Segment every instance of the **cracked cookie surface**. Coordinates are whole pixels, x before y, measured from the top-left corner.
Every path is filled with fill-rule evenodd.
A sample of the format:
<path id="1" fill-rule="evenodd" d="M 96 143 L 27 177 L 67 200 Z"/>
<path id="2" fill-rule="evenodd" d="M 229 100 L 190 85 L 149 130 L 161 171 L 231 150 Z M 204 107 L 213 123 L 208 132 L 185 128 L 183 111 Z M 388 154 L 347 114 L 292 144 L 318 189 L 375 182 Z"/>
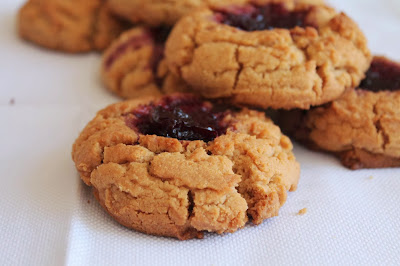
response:
<path id="1" fill-rule="evenodd" d="M 224 9 L 203 10 L 195 12 L 179 21 L 171 33 L 166 46 L 166 60 L 171 71 L 189 84 L 195 91 L 208 98 L 231 98 L 234 102 L 253 106 L 290 109 L 295 108 L 307 109 L 314 105 L 319 105 L 338 98 L 346 88 L 354 87 L 359 84 L 369 66 L 371 58 L 364 36 L 355 23 L 345 15 L 323 5 L 312 5 L 299 2 L 298 1 L 263 1 L 243 6 L 229 6 Z M 296 24 L 291 28 L 279 28 L 279 17 L 270 21 L 267 15 L 260 20 L 268 30 L 260 30 L 260 24 L 253 30 L 242 25 L 252 26 L 251 19 L 256 21 L 268 9 L 279 10 L 270 14 L 279 13 L 291 20 L 290 14 L 300 15 L 300 24 Z M 235 15 L 234 20 L 240 25 L 235 25 L 225 19 L 230 15 Z M 246 16 L 241 19 L 239 15 Z"/>
<path id="2" fill-rule="evenodd" d="M 19 10 L 18 21 L 18 30 L 21 37 L 45 48 L 73 53 L 84 52 L 95 50 L 104 50 L 121 32 L 127 28 L 128 24 L 118 19 L 110 13 L 107 3 L 103 0 L 87 0 L 83 1 L 75 0 L 30 0 Z"/>
<path id="3" fill-rule="evenodd" d="M 343 164 L 351 169 L 393 167 L 400 167 L 400 137 L 399 133 L 400 127 L 400 64 L 391 61 L 382 57 L 375 57 L 365 79 L 361 83 L 358 88 L 346 91 L 339 99 L 329 104 L 306 111 L 294 113 L 290 112 L 285 115 L 283 120 L 290 132 L 298 139 L 316 148 L 336 153 L 341 159 Z"/>
<path id="4" fill-rule="evenodd" d="M 287 191 L 295 191 L 299 177 L 299 166 L 292 152 L 292 143 L 263 113 L 246 109 L 240 110 L 228 109 L 224 106 L 204 101 L 191 95 L 174 94 L 163 98 L 153 97 L 132 100 L 112 105 L 101 111 L 97 115 L 86 127 L 73 145 L 72 157 L 83 181 L 93 188 L 94 193 L 102 206 L 119 222 L 125 226 L 150 234 L 175 237 L 180 239 L 201 238 L 204 231 L 220 233 L 233 232 L 243 227 L 249 218 L 255 224 L 259 224 L 265 219 L 278 215 L 279 210 L 286 200 Z M 207 141 L 193 139 L 206 137 Z M 152 135 L 152 129 L 159 135 Z M 148 133 L 143 135 L 142 130 Z"/>
<path id="5" fill-rule="evenodd" d="M 134 27 L 120 35 L 103 54 L 101 66 L 101 73 L 103 82 L 108 89 L 122 97 L 127 99 L 150 95 L 161 95 L 162 93 L 179 92 L 188 92 L 189 89 L 184 82 L 169 71 L 165 63 L 164 56 L 164 51 L 165 41 L 170 31 L 169 27 L 150 28 L 146 27 Z"/>
<path id="6" fill-rule="evenodd" d="M 166 0 L 109 0 L 110 7 L 114 13 L 134 23 L 143 23 L 147 25 L 154 26 L 167 25 L 172 26 L 183 16 L 193 11 L 198 8 L 221 5 L 232 4 L 242 4 L 247 2 L 249 0 Z"/>

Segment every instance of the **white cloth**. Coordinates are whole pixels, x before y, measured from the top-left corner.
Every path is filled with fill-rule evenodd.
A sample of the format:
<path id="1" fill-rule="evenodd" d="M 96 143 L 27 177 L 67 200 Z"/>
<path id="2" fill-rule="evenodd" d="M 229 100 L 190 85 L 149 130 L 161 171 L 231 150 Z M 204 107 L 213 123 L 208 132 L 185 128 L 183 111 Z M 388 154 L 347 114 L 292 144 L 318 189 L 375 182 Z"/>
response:
<path id="1" fill-rule="evenodd" d="M 149 236 L 124 228 L 112 220 L 99 206 L 88 189 L 79 179 L 70 157 L 71 145 L 84 126 L 94 115 L 96 111 L 119 100 L 103 88 L 99 79 L 99 68 L 100 56 L 95 53 L 84 55 L 68 55 L 44 50 L 19 40 L 15 32 L 15 15 L 23 0 L 1 0 L 0 5 L 0 167 L 1 178 L 0 195 L 0 265 L 232 265 L 285 265 L 289 264 L 316 265 L 326 264 L 365 265 L 400 264 L 400 169 L 389 169 L 350 171 L 341 166 L 333 156 L 312 152 L 296 145 L 295 153 L 302 166 L 302 173 L 298 191 L 290 194 L 278 217 L 270 219 L 258 226 L 248 226 L 236 233 L 222 236 L 207 234 L 203 240 L 178 241 L 173 239 Z M 400 0 L 332 0 L 331 4 L 340 10 L 344 10 L 357 21 L 368 37 L 370 46 L 374 53 L 383 54 L 400 61 Z M 307 213 L 302 216 L 296 215 L 301 208 L 308 208 Z M 12 98 L 16 104 L 9 104 Z"/>

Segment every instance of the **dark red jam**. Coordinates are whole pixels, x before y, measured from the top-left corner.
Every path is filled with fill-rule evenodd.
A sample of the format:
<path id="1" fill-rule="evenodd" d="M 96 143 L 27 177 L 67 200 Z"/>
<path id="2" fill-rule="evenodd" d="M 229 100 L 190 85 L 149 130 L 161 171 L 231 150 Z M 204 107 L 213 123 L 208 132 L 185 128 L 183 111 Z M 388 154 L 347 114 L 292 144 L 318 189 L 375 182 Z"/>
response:
<path id="1" fill-rule="evenodd" d="M 228 126 L 224 120 L 229 111 L 216 105 L 214 105 L 209 102 L 205 102 L 194 96 L 188 95 L 178 96 L 166 96 L 160 102 L 140 107 L 133 112 L 133 116 L 127 115 L 126 123 L 131 128 L 136 130 L 140 133 L 146 135 L 154 135 L 178 139 L 179 140 L 202 140 L 206 142 L 214 140 L 218 136 L 225 134 Z"/>
<path id="2" fill-rule="evenodd" d="M 124 55 L 127 51 L 134 50 L 138 50 L 144 46 L 149 45 L 153 46 L 154 51 L 152 60 L 151 61 L 151 67 L 154 71 L 164 56 L 164 50 L 165 42 L 170 32 L 171 28 L 167 27 L 161 27 L 152 29 L 145 32 L 141 35 L 131 37 L 114 49 L 114 52 L 109 56 L 105 62 L 106 69 L 109 69 L 117 59 Z"/>
<path id="3" fill-rule="evenodd" d="M 309 10 L 293 11 L 288 10 L 284 4 L 269 4 L 261 6 L 254 6 L 250 5 L 239 8 L 229 8 L 229 9 L 217 12 L 216 17 L 219 22 L 234 27 L 247 31 L 253 31 L 270 30 L 276 28 L 282 28 L 289 29 L 297 27 L 314 26 L 306 22 L 306 20 Z"/>
<path id="4" fill-rule="evenodd" d="M 379 57 L 374 59 L 368 71 L 367 71 L 365 79 L 361 83 L 359 87 L 364 90 L 376 92 L 383 91 L 393 91 L 400 90 L 400 64 L 391 61 L 385 58 Z"/>

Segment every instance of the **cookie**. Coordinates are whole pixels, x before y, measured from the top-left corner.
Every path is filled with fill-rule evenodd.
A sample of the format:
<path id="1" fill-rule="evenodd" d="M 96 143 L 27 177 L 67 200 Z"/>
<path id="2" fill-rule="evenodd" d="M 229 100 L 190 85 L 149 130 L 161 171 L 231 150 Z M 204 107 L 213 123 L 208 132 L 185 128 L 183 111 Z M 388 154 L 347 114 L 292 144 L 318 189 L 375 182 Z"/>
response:
<path id="1" fill-rule="evenodd" d="M 220 233 L 234 232 L 245 225 L 249 217 L 255 225 L 266 219 L 277 215 L 280 208 L 286 200 L 287 192 L 296 190 L 299 177 L 299 165 L 292 152 L 292 143 L 263 113 L 246 109 L 232 109 L 220 104 L 204 101 L 195 96 L 187 94 L 176 94 L 162 97 L 147 97 L 114 104 L 101 111 L 97 115 L 86 127 L 73 145 L 72 157 L 83 181 L 92 188 L 101 205 L 122 225 L 149 234 L 174 237 L 184 240 L 203 236 L 203 231 Z"/>
<path id="2" fill-rule="evenodd" d="M 193 11 L 198 8 L 211 6 L 231 4 L 242 4 L 247 2 L 249 0 L 174 0 L 170 1 L 160 0 L 109 0 L 110 7 L 115 14 L 122 17 L 127 20 L 131 21 L 133 23 L 142 23 L 154 27 L 162 25 L 167 25 L 172 26 L 183 16 Z"/>
<path id="3" fill-rule="evenodd" d="M 369 70 L 358 88 L 346 91 L 344 95 L 331 103 L 304 112 L 287 112 L 282 119 L 289 132 L 302 142 L 314 148 L 334 153 L 340 157 L 342 164 L 351 169 L 393 167 L 400 167 L 400 64 L 383 57 L 375 57 Z"/>
<path id="4" fill-rule="evenodd" d="M 108 89 L 122 97 L 127 99 L 149 95 L 160 95 L 164 92 L 187 92 L 188 88 L 185 83 L 173 75 L 168 69 L 164 61 L 164 51 L 165 41 L 170 31 L 169 27 L 150 28 L 137 26 L 125 32 L 104 52 L 101 67 L 101 73 L 103 82 Z"/>
<path id="5" fill-rule="evenodd" d="M 323 5 L 312 5 L 294 1 L 282 1 L 262 1 L 261 5 L 256 3 L 240 6 L 228 6 L 211 10 L 204 9 L 187 16 L 178 22 L 171 33 L 166 45 L 166 58 L 168 66 L 173 73 L 181 78 L 196 91 L 208 98 L 231 98 L 233 102 L 265 108 L 282 108 L 286 109 L 297 108 L 307 109 L 311 106 L 323 104 L 339 97 L 346 88 L 358 86 L 370 64 L 371 58 L 364 36 L 355 23 L 345 15 Z"/>
<path id="6" fill-rule="evenodd" d="M 24 39 L 46 48 L 56 50 L 73 53 L 84 52 L 95 50 L 103 50 L 124 30 L 128 28 L 128 23 L 117 18 L 109 12 L 109 8 L 104 0 L 88 0 L 84 1 L 74 0 L 30 0 L 19 10 L 18 21 L 18 29 L 20 36 Z"/>

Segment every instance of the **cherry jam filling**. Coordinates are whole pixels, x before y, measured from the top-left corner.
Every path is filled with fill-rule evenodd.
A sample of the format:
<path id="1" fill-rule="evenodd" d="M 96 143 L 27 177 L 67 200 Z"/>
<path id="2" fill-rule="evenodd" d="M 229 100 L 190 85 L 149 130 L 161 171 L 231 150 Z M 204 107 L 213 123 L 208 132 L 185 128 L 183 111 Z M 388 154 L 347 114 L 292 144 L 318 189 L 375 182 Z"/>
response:
<path id="1" fill-rule="evenodd" d="M 166 39 L 167 39 L 171 29 L 170 27 L 161 27 L 149 30 L 138 36 L 133 36 L 125 41 L 115 48 L 113 53 L 106 59 L 105 64 L 106 69 L 110 69 L 116 60 L 117 60 L 127 52 L 133 50 L 137 50 L 147 45 L 152 45 L 154 48 L 153 56 L 150 63 L 154 73 L 156 73 L 157 66 L 164 56 L 164 48 Z"/>
<path id="2" fill-rule="evenodd" d="M 301 27 L 310 26 L 314 27 L 315 26 L 305 20 L 310 10 L 292 11 L 288 10 L 284 4 L 271 4 L 273 3 L 261 6 L 256 6 L 250 5 L 238 8 L 230 8 L 217 12 L 216 16 L 217 20 L 221 23 L 247 31 L 253 31 L 270 30 L 276 28 L 281 28 L 290 29 L 297 26 Z"/>
<path id="3" fill-rule="evenodd" d="M 362 81 L 359 87 L 364 90 L 375 92 L 384 91 L 395 91 L 400 90 L 400 64 L 396 63 L 384 58 L 375 58 L 366 74 L 366 78 Z"/>
<path id="4" fill-rule="evenodd" d="M 161 102 L 153 104 L 142 106 L 126 117 L 126 125 L 144 135 L 154 135 L 171 138 L 175 138 L 179 140 L 202 140 L 206 142 L 214 140 L 218 136 L 225 134 L 228 126 L 224 119 L 228 113 L 225 108 L 203 101 L 197 97 L 185 95 L 186 96 L 167 96 L 163 98 Z"/>

